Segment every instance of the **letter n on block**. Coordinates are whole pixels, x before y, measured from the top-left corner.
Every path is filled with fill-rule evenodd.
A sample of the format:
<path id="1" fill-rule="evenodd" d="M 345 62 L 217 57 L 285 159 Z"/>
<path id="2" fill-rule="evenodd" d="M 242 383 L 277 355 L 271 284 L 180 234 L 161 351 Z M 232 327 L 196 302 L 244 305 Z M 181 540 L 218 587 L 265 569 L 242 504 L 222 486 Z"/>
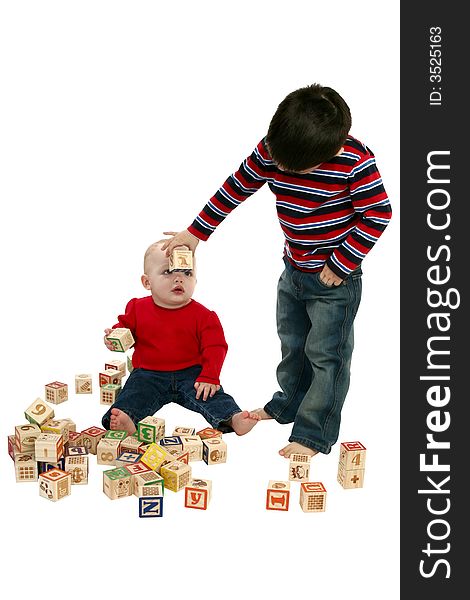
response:
<path id="1" fill-rule="evenodd" d="M 280 481 L 276 481 L 270 480 L 268 486 L 266 500 L 266 509 L 271 510 L 288 511 L 289 506 L 290 486 L 290 482 Z"/>
<path id="2" fill-rule="evenodd" d="M 143 518 L 158 517 L 163 517 L 163 496 L 148 496 L 146 497 L 139 497 L 139 517 Z"/>

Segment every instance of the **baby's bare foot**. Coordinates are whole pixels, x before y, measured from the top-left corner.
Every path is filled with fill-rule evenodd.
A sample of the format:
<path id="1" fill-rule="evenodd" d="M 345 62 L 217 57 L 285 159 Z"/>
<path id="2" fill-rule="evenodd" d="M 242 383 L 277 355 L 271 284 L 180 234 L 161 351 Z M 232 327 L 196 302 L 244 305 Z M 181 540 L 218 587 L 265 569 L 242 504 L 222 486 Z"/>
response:
<path id="1" fill-rule="evenodd" d="M 260 418 L 260 420 L 266 420 L 274 418 L 270 416 L 264 409 L 265 408 L 258 408 L 253 411 L 253 413 L 258 414 Z"/>
<path id="2" fill-rule="evenodd" d="M 243 411 L 232 416 L 230 423 L 231 426 L 237 435 L 244 435 L 250 431 L 256 424 L 260 419 L 259 415 L 255 412 Z"/>
<path id="3" fill-rule="evenodd" d="M 122 430 L 126 431 L 131 435 L 137 430 L 131 418 L 124 412 L 119 409 L 113 408 L 111 409 L 110 426 L 110 430 Z"/>
<path id="4" fill-rule="evenodd" d="M 289 458 L 291 454 L 305 454 L 311 456 L 313 456 L 319 452 L 315 450 L 302 445 L 296 442 L 289 443 L 289 444 L 278 452 L 280 455 L 286 457 L 284 458 Z"/>

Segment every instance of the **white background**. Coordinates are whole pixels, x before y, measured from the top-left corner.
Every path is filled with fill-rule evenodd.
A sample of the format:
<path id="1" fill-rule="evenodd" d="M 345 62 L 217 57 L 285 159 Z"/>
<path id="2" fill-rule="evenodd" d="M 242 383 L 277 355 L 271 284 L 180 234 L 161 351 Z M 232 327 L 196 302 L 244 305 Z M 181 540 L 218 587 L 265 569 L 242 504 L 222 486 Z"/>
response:
<path id="1" fill-rule="evenodd" d="M 399 163 L 398 2 L 378 3 L 278 1 L 177 2 L 65 1 L 18 2 L 0 4 L 0 114 L 2 314 L 2 408 L 1 419 L 2 551 L 6 557 L 2 586 L 41 598 L 106 594 L 166 593 L 231 598 L 255 591 L 273 598 L 295 595 L 353 599 L 398 598 L 399 558 L 398 236 Z M 229 455 L 226 465 L 193 464 L 193 474 L 213 480 L 213 500 L 207 512 L 184 509 L 182 493 L 166 492 L 163 519 L 139 519 L 136 497 L 111 502 L 101 491 L 101 468 L 92 457 L 89 486 L 74 486 L 71 496 L 55 504 L 38 497 L 37 483 L 15 484 L 13 464 L 6 452 L 6 436 L 24 421 L 23 410 L 44 393 L 44 384 L 55 379 L 69 384 L 70 400 L 55 409 L 58 417 L 71 417 L 80 429 L 99 424 L 104 408 L 99 403 L 96 374 L 113 355 L 102 345 L 102 329 L 113 324 L 129 298 L 146 294 L 140 284 L 143 252 L 165 230 L 187 228 L 209 197 L 260 141 L 278 104 L 290 91 L 316 81 L 335 88 L 349 103 L 354 121 L 351 133 L 372 147 L 395 212 L 393 221 L 364 264 L 363 299 L 356 322 L 356 339 L 350 391 L 343 411 L 340 441 L 362 440 L 368 450 L 365 486 L 359 490 L 343 490 L 336 481 L 339 445 L 313 461 L 311 480 L 323 482 L 328 491 L 326 513 L 305 515 L 298 504 L 299 486 L 293 483 L 289 513 L 265 511 L 264 504 L 268 479 L 287 479 L 288 463 L 276 453 L 289 438 L 290 426 L 265 421 L 246 437 L 226 436 Z M 276 283 L 282 269 L 282 238 L 271 193 L 266 186 L 234 213 L 198 251 L 198 284 L 194 298 L 218 312 L 230 346 L 221 381 L 244 409 L 262 406 L 276 389 L 275 368 L 281 355 L 275 325 Z M 170 434 L 175 425 L 206 426 L 203 418 L 172 405 L 161 412 Z M 94 396 L 74 395 L 74 374 L 94 372 Z"/>

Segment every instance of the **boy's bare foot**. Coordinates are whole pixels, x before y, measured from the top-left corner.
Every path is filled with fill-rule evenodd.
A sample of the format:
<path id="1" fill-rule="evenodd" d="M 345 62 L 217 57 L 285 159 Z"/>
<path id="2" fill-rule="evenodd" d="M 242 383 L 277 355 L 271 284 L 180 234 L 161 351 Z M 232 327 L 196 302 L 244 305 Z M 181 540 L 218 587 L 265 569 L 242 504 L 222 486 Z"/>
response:
<path id="1" fill-rule="evenodd" d="M 266 420 L 274 418 L 270 416 L 264 409 L 265 408 L 258 408 L 253 411 L 253 413 L 259 415 L 261 421 L 262 420 Z"/>
<path id="2" fill-rule="evenodd" d="M 126 431 L 131 435 L 137 430 L 131 418 L 124 412 L 119 409 L 113 408 L 111 409 L 110 426 L 110 430 L 122 430 Z"/>
<path id="3" fill-rule="evenodd" d="M 302 445 L 296 442 L 289 443 L 289 444 L 278 452 L 280 455 L 286 457 L 284 458 L 289 458 L 291 454 L 295 454 L 296 453 L 301 454 L 305 454 L 311 456 L 313 456 L 318 453 L 318 451 Z"/>
<path id="4" fill-rule="evenodd" d="M 242 411 L 233 415 L 230 421 L 231 426 L 235 432 L 238 436 L 244 435 L 250 431 L 256 424 L 260 419 L 259 415 L 254 412 Z"/>

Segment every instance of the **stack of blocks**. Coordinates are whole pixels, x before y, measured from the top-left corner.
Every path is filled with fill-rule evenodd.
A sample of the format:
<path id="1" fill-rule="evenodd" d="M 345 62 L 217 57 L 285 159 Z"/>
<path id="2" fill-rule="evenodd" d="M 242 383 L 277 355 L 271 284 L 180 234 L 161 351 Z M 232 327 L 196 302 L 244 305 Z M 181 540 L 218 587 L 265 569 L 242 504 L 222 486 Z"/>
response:
<path id="1" fill-rule="evenodd" d="M 341 443 L 337 479 L 344 489 L 363 488 L 366 453 L 366 449 L 361 442 L 356 441 L 354 442 L 345 442 Z"/>

